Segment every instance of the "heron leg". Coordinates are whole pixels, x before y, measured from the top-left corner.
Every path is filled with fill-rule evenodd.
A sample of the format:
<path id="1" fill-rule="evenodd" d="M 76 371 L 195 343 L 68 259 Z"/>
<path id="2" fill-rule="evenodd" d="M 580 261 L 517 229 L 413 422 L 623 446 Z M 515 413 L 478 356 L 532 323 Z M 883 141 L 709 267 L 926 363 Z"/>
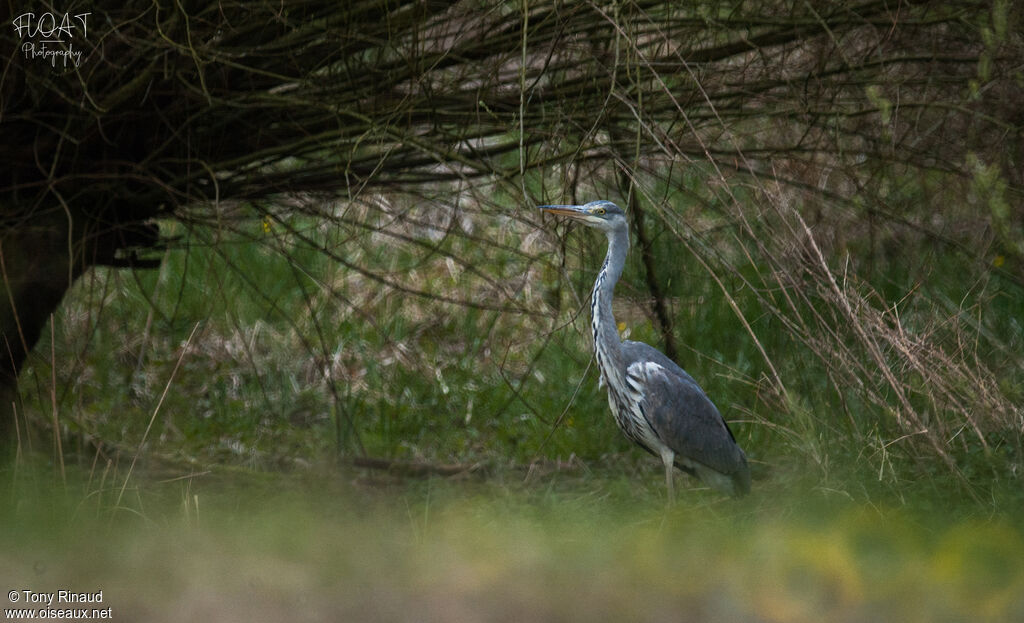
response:
<path id="1" fill-rule="evenodd" d="M 675 502 L 674 479 L 674 453 L 669 450 L 663 450 L 661 456 L 665 469 L 665 473 L 667 497 L 667 504 L 671 505 Z"/>

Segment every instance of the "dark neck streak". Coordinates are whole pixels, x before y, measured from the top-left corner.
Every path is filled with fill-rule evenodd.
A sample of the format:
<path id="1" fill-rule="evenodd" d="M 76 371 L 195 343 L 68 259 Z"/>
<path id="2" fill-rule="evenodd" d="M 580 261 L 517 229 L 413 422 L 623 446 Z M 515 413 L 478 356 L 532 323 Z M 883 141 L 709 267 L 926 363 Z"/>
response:
<path id="1" fill-rule="evenodd" d="M 611 304 L 614 288 L 621 275 L 629 245 L 628 229 L 624 226 L 608 233 L 609 246 L 603 266 L 595 282 L 592 297 L 592 328 L 595 347 L 595 354 L 604 382 L 611 387 L 624 387 L 624 373 L 620 339 Z"/>

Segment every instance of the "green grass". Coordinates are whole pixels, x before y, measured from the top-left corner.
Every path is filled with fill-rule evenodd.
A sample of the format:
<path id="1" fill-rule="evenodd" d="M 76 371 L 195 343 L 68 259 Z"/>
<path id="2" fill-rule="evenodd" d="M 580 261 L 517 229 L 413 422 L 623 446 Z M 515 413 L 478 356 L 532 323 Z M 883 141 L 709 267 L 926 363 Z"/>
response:
<path id="1" fill-rule="evenodd" d="M 366 233 L 383 229 L 372 214 L 325 226 L 302 216 L 275 223 L 265 232 L 259 219 L 232 222 L 233 229 L 164 225 L 167 236 L 188 235 L 183 246 L 168 251 L 160 271 L 91 270 L 73 289 L 55 319 L 56 399 L 69 459 L 85 466 L 95 458 L 145 450 L 180 461 L 278 469 L 360 453 L 403 460 L 487 465 L 500 468 L 571 457 L 596 466 L 614 457 L 636 471 L 656 468 L 617 433 L 591 362 L 586 297 L 605 246 L 602 237 L 584 229 L 569 233 L 565 267 L 532 225 L 508 222 L 497 227 L 488 213 L 486 235 L 425 238 L 417 230 L 389 224 L 402 238 Z M 952 481 L 951 493 L 985 503 L 991 486 L 1018 479 L 1022 435 L 998 421 L 984 431 L 991 446 L 982 448 L 970 427 L 953 426 L 944 444 L 963 478 L 950 477 L 943 462 L 895 420 L 901 406 L 833 303 L 814 289 L 787 317 L 808 327 L 802 338 L 765 304 L 784 305 L 769 272 L 728 243 L 737 234 L 720 205 L 695 220 L 703 232 L 681 241 L 651 217 L 654 259 L 673 319 L 681 364 L 697 379 L 730 422 L 761 480 L 804 470 L 853 496 L 866 478 L 891 491 L 925 478 Z M 938 370 L 950 394 L 937 397 L 891 346 L 882 344 L 912 408 L 945 424 L 973 408 L 982 415 L 996 392 L 1004 405 L 1021 396 L 1024 296 L 1010 279 L 981 265 L 965 266 L 957 253 L 940 254 L 925 241 L 916 250 L 929 260 L 915 265 L 893 256 L 862 289 L 869 304 L 898 299 L 901 323 L 952 356 L 951 371 L 981 363 L 998 374 L 992 387 L 972 387 L 973 379 Z M 37 427 L 23 445 L 44 448 L 52 443 L 50 344 L 43 344 L 22 376 L 23 411 Z M 631 338 L 658 345 L 661 340 L 646 303 L 645 276 L 637 253 L 632 254 L 617 293 L 616 313 Z M 807 342 L 823 330 L 831 322 L 849 353 L 830 352 Z M 712 252 L 721 287 L 707 275 L 691 248 Z M 445 296 L 509 309 L 479 309 L 446 303 Z M 767 368 L 769 360 L 786 384 L 786 395 L 779 395 Z M 955 413 L 949 400 L 964 402 Z"/>
<path id="2" fill-rule="evenodd" d="M 211 246 L 200 244 L 167 253 L 162 270 L 135 274 L 99 269 L 78 285 L 57 319 L 59 405 L 72 434 L 130 448 L 136 446 L 165 386 L 171 385 L 153 432 L 163 450 L 183 456 L 274 465 L 283 454 L 316 460 L 339 446 L 335 417 L 340 417 L 344 453 L 358 447 L 345 422 L 355 421 L 359 442 L 372 455 L 452 460 L 496 459 L 500 454 L 519 462 L 531 460 L 566 405 L 573 383 L 579 382 L 589 360 L 582 332 L 560 331 L 545 339 L 550 320 L 527 321 L 519 335 L 518 318 L 487 310 L 469 310 L 393 292 L 327 262 L 321 254 L 289 246 L 287 255 L 276 252 L 277 240 L 240 237 Z M 618 441 L 601 397 L 591 390 L 596 375 L 591 370 L 575 406 L 593 413 L 593 426 L 566 426 L 566 436 L 556 435 L 545 451 L 565 455 L 593 445 L 595 438 Z M 428 291 L 444 288 L 451 277 L 406 248 L 399 248 L 389 259 L 388 278 L 418 270 Z M 27 407 L 46 412 L 49 397 L 49 362 L 39 357 L 26 372 L 23 386 Z M 376 266 L 380 247 L 353 254 Z M 180 348 L 194 328 L 197 336 L 183 357 Z M 182 363 L 173 380 L 170 375 L 180 357 Z M 615 447 L 602 442 L 597 453 Z M 45 443 L 45 430 L 35 443 Z"/>
<path id="3" fill-rule="evenodd" d="M 117 620 L 319 621 L 330 620 L 572 620 L 869 621 L 1013 621 L 1024 615 L 1024 534 L 1017 519 L 1021 506 L 994 514 L 931 512 L 916 505 L 897 507 L 858 504 L 833 491 L 762 485 L 747 499 L 731 502 L 709 492 L 691 491 L 672 509 L 665 509 L 661 488 L 608 470 L 571 470 L 540 476 L 527 483 L 507 472 L 502 479 L 401 481 L 354 471 L 263 474 L 222 469 L 174 480 L 136 472 L 119 504 L 115 503 L 125 476 L 123 469 L 100 483 L 96 475 L 71 469 L 66 489 L 44 468 L 24 468 L 16 475 L 4 473 L 5 495 L 18 499 L 0 512 L 5 529 L 0 536 L 0 580 L 6 586 L 43 590 L 66 586 L 79 591 L 102 591 Z"/>

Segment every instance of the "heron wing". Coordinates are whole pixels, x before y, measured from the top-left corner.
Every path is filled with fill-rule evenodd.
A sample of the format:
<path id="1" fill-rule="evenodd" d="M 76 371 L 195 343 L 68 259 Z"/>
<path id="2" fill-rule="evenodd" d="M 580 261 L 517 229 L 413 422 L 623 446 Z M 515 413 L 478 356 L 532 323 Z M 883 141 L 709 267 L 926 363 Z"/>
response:
<path id="1" fill-rule="evenodd" d="M 746 470 L 746 458 L 718 410 L 691 376 L 660 352 L 645 344 L 627 341 L 631 362 L 627 366 L 627 375 L 632 377 L 632 381 L 642 386 L 641 408 L 648 423 L 660 440 L 681 458 L 696 462 L 725 475 L 732 475 Z"/>

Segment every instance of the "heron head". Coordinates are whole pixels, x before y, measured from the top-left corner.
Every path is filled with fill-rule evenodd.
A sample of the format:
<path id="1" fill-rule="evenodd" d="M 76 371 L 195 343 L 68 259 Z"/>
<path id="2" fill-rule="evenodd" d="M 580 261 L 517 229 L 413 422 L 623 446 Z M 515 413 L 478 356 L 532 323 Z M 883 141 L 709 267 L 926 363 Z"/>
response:
<path id="1" fill-rule="evenodd" d="M 553 214 L 566 216 L 583 224 L 607 232 L 626 226 L 625 213 L 615 203 L 605 200 L 596 200 L 583 205 L 549 205 L 539 206 L 540 210 Z"/>

